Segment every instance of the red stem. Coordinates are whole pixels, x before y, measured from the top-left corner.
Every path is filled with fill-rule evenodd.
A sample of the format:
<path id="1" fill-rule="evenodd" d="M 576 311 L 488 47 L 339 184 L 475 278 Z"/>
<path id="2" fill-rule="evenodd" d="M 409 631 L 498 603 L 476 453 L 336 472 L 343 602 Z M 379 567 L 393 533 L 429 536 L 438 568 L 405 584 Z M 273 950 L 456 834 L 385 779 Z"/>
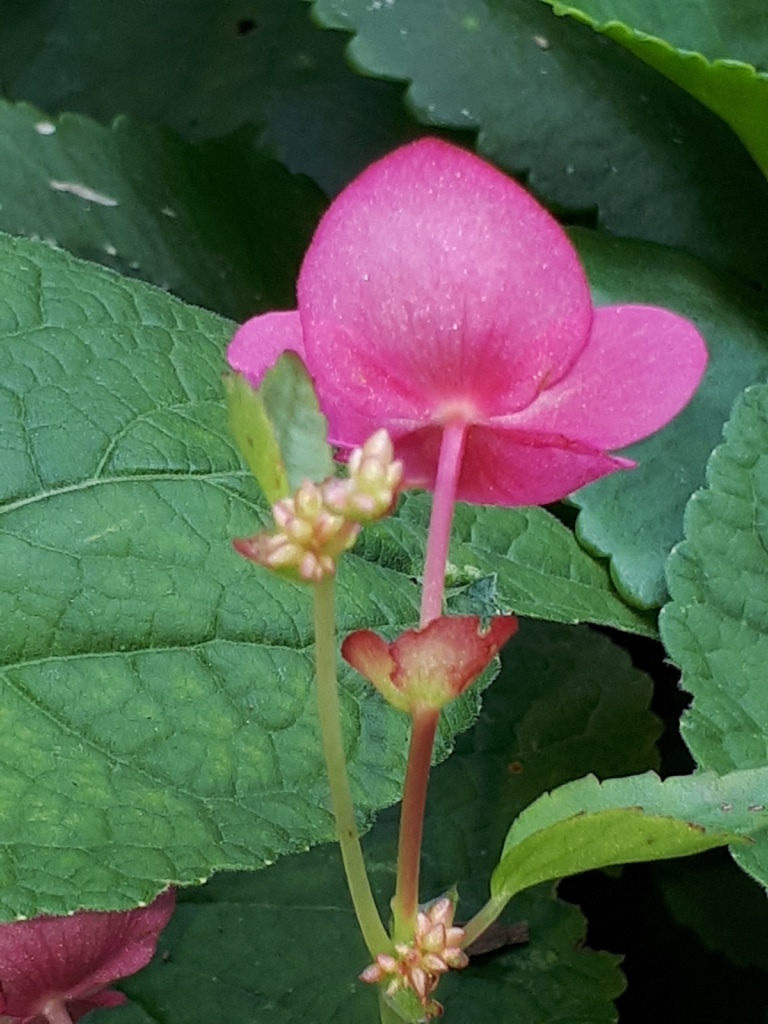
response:
<path id="1" fill-rule="evenodd" d="M 419 881 L 421 849 L 428 782 L 434 741 L 439 720 L 439 711 L 428 709 L 413 714 L 411 738 L 401 813 L 398 852 L 397 887 L 393 904 L 394 916 L 394 938 L 396 942 L 410 941 L 413 936 L 419 901 Z"/>
<path id="2" fill-rule="evenodd" d="M 422 836 L 428 783 L 435 737 L 439 720 L 439 711 L 425 709 L 412 715 L 412 730 L 400 823 L 396 893 L 393 901 L 395 942 L 407 942 L 412 939 L 419 902 L 419 882 Z M 457 423 L 445 427 L 442 439 L 428 537 L 420 620 L 421 629 L 441 616 L 450 536 L 458 482 L 466 439 L 467 424 Z"/>

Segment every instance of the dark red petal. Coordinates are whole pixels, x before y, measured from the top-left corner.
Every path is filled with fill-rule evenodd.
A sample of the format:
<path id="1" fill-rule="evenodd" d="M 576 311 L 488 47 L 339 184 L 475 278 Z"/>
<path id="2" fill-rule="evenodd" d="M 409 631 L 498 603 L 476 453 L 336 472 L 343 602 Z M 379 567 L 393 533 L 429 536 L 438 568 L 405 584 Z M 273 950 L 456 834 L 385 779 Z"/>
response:
<path id="1" fill-rule="evenodd" d="M 46 917 L 0 925 L 0 982 L 5 1002 L 4 1015 L 21 1018 L 34 1017 L 51 998 L 87 1003 L 90 1008 L 104 1003 L 94 1001 L 97 993 L 118 979 L 132 974 L 144 967 L 154 954 L 158 937 L 170 918 L 175 904 L 175 892 L 170 888 L 147 907 L 124 912 L 83 912 L 65 917 Z"/>

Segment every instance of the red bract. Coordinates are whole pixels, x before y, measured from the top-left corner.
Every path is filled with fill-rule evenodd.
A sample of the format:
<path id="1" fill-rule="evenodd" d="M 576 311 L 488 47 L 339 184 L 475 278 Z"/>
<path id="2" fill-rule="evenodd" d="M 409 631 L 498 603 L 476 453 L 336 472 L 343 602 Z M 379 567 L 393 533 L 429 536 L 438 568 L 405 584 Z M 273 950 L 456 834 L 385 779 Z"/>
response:
<path id="1" fill-rule="evenodd" d="M 387 701 L 399 710 L 415 714 L 425 710 L 436 711 L 459 696 L 483 671 L 517 629 L 517 620 L 512 616 L 500 616 L 492 619 L 487 629 L 483 629 L 479 617 L 452 616 L 435 619 L 423 629 L 406 631 L 390 644 L 368 629 L 348 635 L 342 645 L 342 655 L 359 673 L 369 679 Z"/>
<path id="2" fill-rule="evenodd" d="M 107 989 L 114 981 L 135 973 L 147 964 L 154 954 L 159 934 L 169 921 L 175 905 L 175 891 L 171 889 L 160 895 L 150 906 L 124 912 L 83 912 L 65 917 L 44 917 L 0 925 L 0 1021 L 16 1024 L 58 1023 L 77 1019 L 95 1008 L 119 1005 L 127 999 L 123 994 Z"/>
<path id="3" fill-rule="evenodd" d="M 606 474 L 634 463 L 608 454 L 659 429 L 681 410 L 696 389 L 706 365 L 706 349 L 696 329 L 685 319 L 659 308 L 627 305 L 593 309 L 584 272 L 562 228 L 520 186 L 478 158 L 446 143 L 427 139 L 402 148 L 367 169 L 341 193 L 324 216 L 306 254 L 298 282 L 298 311 L 257 316 L 238 331 L 228 352 L 230 364 L 255 384 L 285 348 L 299 352 L 312 374 L 334 443 L 346 448 L 359 444 L 376 429 L 386 427 L 405 466 L 404 485 L 433 488 L 443 427 L 458 424 L 467 427 L 457 499 L 510 506 L 551 502 Z"/>

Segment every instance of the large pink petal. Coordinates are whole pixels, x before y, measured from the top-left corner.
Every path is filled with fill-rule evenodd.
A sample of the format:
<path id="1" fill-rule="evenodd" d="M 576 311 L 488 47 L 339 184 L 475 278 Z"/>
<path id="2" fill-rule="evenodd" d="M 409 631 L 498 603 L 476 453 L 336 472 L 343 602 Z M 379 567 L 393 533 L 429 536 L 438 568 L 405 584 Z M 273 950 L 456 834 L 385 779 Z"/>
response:
<path id="1" fill-rule="evenodd" d="M 264 374 L 277 360 L 284 351 L 293 351 L 306 360 L 300 316 L 297 311 L 264 314 L 250 319 L 238 329 L 227 350 L 227 360 L 232 368 L 246 377 L 252 387 L 258 387 Z"/>
<path id="2" fill-rule="evenodd" d="M 479 425 L 469 428 L 456 499 L 476 504 L 511 506 L 541 505 L 559 500 L 581 487 L 614 471 L 634 466 L 630 460 L 610 456 L 600 451 L 558 435 L 534 433 L 494 426 Z M 405 486 L 433 489 L 442 431 L 433 426 L 396 439 L 396 456 L 404 461 Z"/>
<path id="3" fill-rule="evenodd" d="M 666 310 L 650 307 L 626 305 L 602 308 L 596 311 L 588 344 L 566 376 L 546 391 L 527 409 L 503 420 L 504 426 L 560 433 L 573 440 L 602 449 L 617 449 L 646 437 L 666 424 L 689 402 L 703 375 L 707 360 L 707 350 L 696 328 L 687 320 Z"/>
<path id="4" fill-rule="evenodd" d="M 586 281 L 573 249 L 559 225 L 517 184 L 473 155 L 436 140 L 423 140 L 401 149 L 368 168 L 335 201 L 324 216 L 304 260 L 297 289 L 308 365 L 316 380 L 326 413 L 333 422 L 336 409 L 366 416 L 372 425 L 413 429 L 458 408 L 470 419 L 504 414 L 526 407 L 542 387 L 563 377 L 587 340 L 592 313 Z"/>
<path id="5" fill-rule="evenodd" d="M 2 1013 L 11 1018 L 34 1017 L 51 998 L 58 998 L 75 1005 L 86 1003 L 89 1007 L 114 1003 L 113 997 L 105 1000 L 95 994 L 118 979 L 133 974 L 147 964 L 154 953 L 159 935 L 169 920 L 175 906 L 175 891 L 169 889 L 147 907 L 125 912 L 84 912 L 65 917 L 45 917 L 0 925 L 0 982 L 4 1004 Z"/>

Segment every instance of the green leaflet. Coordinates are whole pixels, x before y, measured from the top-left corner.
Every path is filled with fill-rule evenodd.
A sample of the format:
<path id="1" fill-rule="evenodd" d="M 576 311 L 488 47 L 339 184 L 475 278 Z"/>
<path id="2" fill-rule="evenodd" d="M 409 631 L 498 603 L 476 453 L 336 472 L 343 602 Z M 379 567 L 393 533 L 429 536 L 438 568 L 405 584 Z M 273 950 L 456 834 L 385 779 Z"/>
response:
<path id="1" fill-rule="evenodd" d="M 649 0 L 580 0 L 576 4 L 546 0 L 559 15 L 570 15 L 615 40 L 706 105 L 731 126 L 764 172 L 768 172 L 768 76 L 764 70 L 767 41 L 765 6 L 758 0 L 741 0 L 736 4 L 721 0 L 700 0 L 692 4 L 665 4 Z"/>
<path id="2" fill-rule="evenodd" d="M 230 427 L 241 453 L 257 480 L 269 504 L 273 505 L 280 499 L 293 494 L 304 480 L 320 483 L 335 473 L 331 450 L 327 440 L 327 423 L 319 408 L 311 379 L 301 359 L 291 352 L 286 352 L 266 373 L 258 389 L 253 389 L 243 377 L 237 374 L 227 374 L 224 379 Z"/>
<path id="3" fill-rule="evenodd" d="M 725 429 L 725 443 L 712 454 L 707 473 L 707 487 L 694 493 L 686 511 L 686 540 L 674 551 L 668 562 L 668 579 L 672 600 L 662 611 L 662 636 L 671 656 L 683 671 L 683 686 L 695 698 L 681 725 L 683 737 L 700 766 L 722 772 L 768 765 L 768 696 L 765 685 L 765 663 L 768 629 L 767 561 L 765 531 L 768 512 L 768 472 L 765 453 L 768 448 L 768 385 L 758 385 L 748 389 L 739 400 Z M 764 885 L 768 884 L 768 842 L 761 841 L 750 850 L 737 853 L 738 862 Z"/>
<path id="4" fill-rule="evenodd" d="M 673 777 L 662 782 L 654 773 L 599 782 L 593 775 L 570 783 L 539 798 L 516 819 L 508 832 L 500 862 L 491 879 L 492 898 L 505 902 L 524 889 L 541 882 L 609 865 L 685 856 L 768 832 L 768 767 L 732 773 L 719 777 L 713 773 Z"/>
<path id="5" fill-rule="evenodd" d="M 505 509 L 458 504 L 455 513 L 449 559 L 449 584 L 453 585 L 454 595 L 449 594 L 449 610 L 459 614 L 499 615 L 509 613 L 567 623 L 609 620 L 621 630 L 651 636 L 656 635 L 654 618 L 623 603 L 614 590 L 605 564 L 592 558 L 574 543 L 573 533 L 543 508 Z M 396 515 L 363 531 L 355 551 L 407 576 L 420 577 L 424 564 L 424 541 L 429 520 L 430 500 L 427 494 L 405 494 Z"/>

